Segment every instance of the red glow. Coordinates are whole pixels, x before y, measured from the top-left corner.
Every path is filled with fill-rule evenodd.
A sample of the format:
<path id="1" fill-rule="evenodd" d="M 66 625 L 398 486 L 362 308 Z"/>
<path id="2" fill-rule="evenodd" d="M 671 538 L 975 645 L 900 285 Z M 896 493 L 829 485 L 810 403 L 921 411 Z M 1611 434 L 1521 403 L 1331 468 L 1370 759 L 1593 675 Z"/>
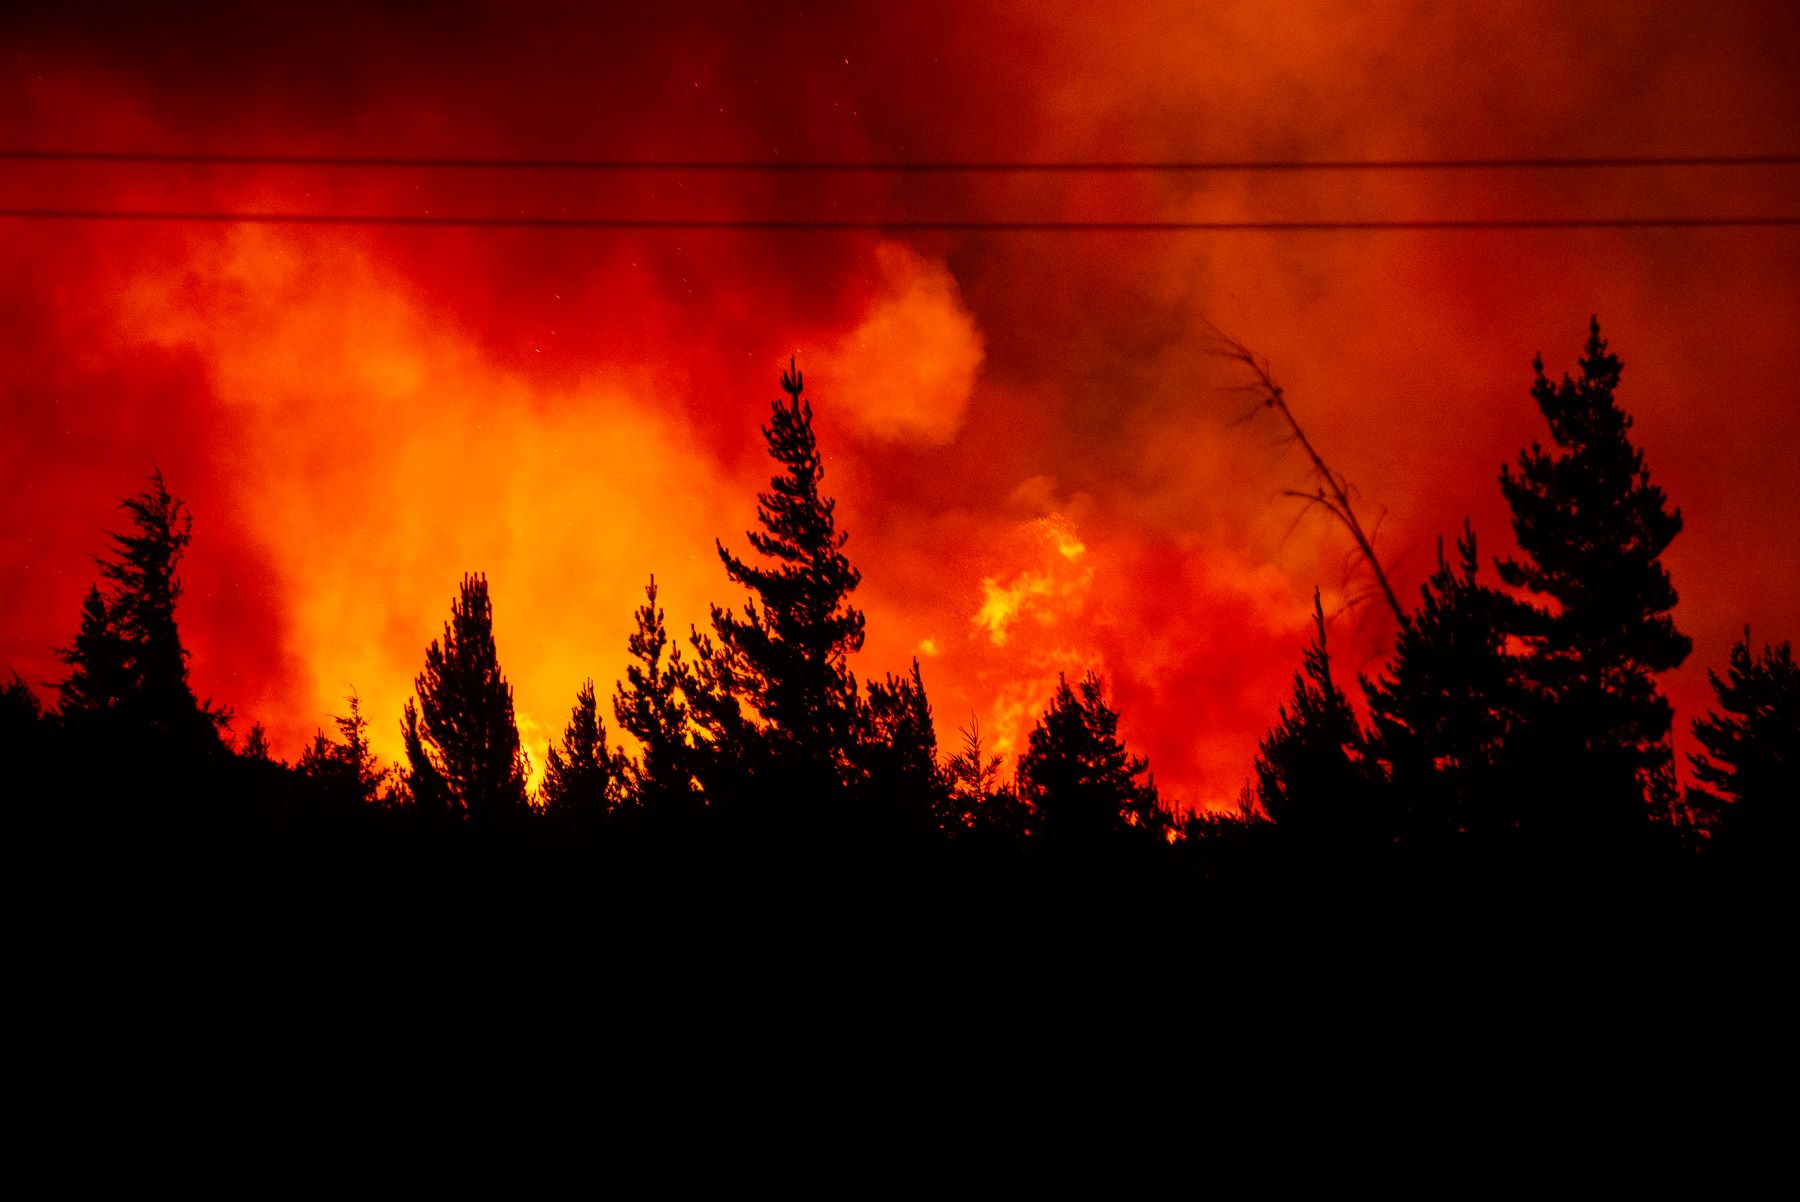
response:
<path id="1" fill-rule="evenodd" d="M 1165 791 L 1202 806 L 1231 802 L 1300 655 L 1313 585 L 1342 588 L 1344 541 L 1279 498 L 1302 469 L 1268 445 L 1275 431 L 1233 426 L 1243 404 L 1204 318 L 1265 354 L 1319 446 L 1362 490 L 1405 600 L 1468 512 L 1490 551 L 1505 549 L 1497 467 L 1541 431 L 1527 394 L 1534 351 L 1560 373 L 1596 312 L 1627 367 L 1620 395 L 1653 471 L 1688 521 L 1668 558 L 1696 654 L 1667 684 L 1685 727 L 1738 630 L 1800 635 L 1799 239 L 1793 231 L 1243 236 L 686 234 L 146 226 L 0 221 L 0 378 L 5 380 L 0 664 L 52 680 L 119 497 L 157 464 L 197 515 L 182 621 L 199 690 L 268 725 L 277 751 L 291 756 L 354 687 L 391 759 L 399 708 L 464 570 L 492 581 L 499 648 L 535 760 L 585 677 L 615 678 L 644 580 L 654 571 L 675 629 L 731 602 L 712 539 L 739 542 L 769 469 L 758 433 L 780 364 L 799 354 L 870 625 L 860 675 L 899 671 L 918 653 L 946 742 L 973 712 L 1003 746 L 1019 743 L 1059 673 L 1100 667 Z M 1543 3 L 1533 11 L 1247 4 L 1151 6 L 772 17 L 755 5 L 709 16 L 467 13 L 424 34 L 346 7 L 275 28 L 225 11 L 181 29 L 116 24 L 104 41 L 29 12 L 0 25 L 0 143 L 28 146 L 626 157 L 1171 159 L 1722 152 L 1791 149 L 1800 39 L 1785 5 L 1614 18 Z M 1800 172 L 1168 177 L 653 175 L 639 177 L 258 169 L 159 170 L 8 165 L 0 181 L 4 204 L 750 216 L 1274 217 L 1793 211 Z M 1387 633 L 1378 615 L 1335 625 L 1344 671 L 1375 668 Z"/>

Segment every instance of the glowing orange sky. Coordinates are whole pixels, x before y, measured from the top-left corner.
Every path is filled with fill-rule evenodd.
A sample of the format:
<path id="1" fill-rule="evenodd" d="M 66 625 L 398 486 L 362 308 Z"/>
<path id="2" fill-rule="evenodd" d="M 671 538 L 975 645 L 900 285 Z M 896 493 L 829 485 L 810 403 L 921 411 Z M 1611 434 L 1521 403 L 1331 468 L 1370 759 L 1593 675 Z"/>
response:
<path id="1" fill-rule="evenodd" d="M 1542 429 L 1528 396 L 1531 355 L 1568 370 L 1593 312 L 1627 365 L 1621 394 L 1652 469 L 1688 521 L 1668 558 L 1696 655 L 1666 682 L 1686 722 L 1744 622 L 1762 638 L 1800 635 L 1800 236 L 1791 231 L 1183 235 L 650 233 L 0 223 L 0 379 L 3 383 L 0 663 L 52 680 L 117 499 L 158 463 L 197 516 L 182 620 L 197 688 L 266 725 L 289 756 L 356 689 L 391 756 L 397 712 L 464 570 L 489 573 L 501 655 L 536 759 L 587 675 L 611 687 L 645 577 L 655 572 L 678 630 L 733 597 L 712 549 L 715 536 L 739 551 L 769 466 L 757 430 L 787 356 L 798 354 L 869 620 L 862 675 L 901 670 L 918 653 L 945 740 L 973 713 L 1002 744 L 1020 739 L 1060 672 L 1100 667 L 1164 789 L 1200 805 L 1231 801 L 1298 661 L 1314 583 L 1341 592 L 1345 541 L 1279 499 L 1301 472 L 1262 429 L 1232 426 L 1245 401 L 1205 329 L 1209 319 L 1266 355 L 1317 443 L 1361 489 L 1405 598 L 1431 566 L 1433 541 L 1472 515 L 1489 551 L 1506 549 L 1496 470 Z M 269 25 L 226 6 L 181 17 L 12 10 L 0 20 L 0 140 L 5 146 L 481 156 L 852 159 L 1188 159 L 1792 153 L 1800 92 L 1800 32 L 1786 6 L 1609 6 L 1241 5 L 885 6 L 779 15 L 757 4 L 615 18 L 555 7 L 450 6 L 423 31 L 360 6 L 314 7 Z M 1795 212 L 1800 170 L 1366 176 L 617 176 L 10 166 L 0 176 L 3 204 L 684 216 L 1256 218 Z M 1333 627 L 1346 670 L 1375 670 L 1387 631 L 1378 617 Z"/>

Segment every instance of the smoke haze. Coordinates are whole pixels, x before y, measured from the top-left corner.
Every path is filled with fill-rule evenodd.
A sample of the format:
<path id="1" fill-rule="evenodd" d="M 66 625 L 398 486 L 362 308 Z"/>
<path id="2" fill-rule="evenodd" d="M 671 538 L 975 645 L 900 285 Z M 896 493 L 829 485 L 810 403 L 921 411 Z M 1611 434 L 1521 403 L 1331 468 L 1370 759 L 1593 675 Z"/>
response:
<path id="1" fill-rule="evenodd" d="M 609 691 L 651 572 L 676 630 L 734 604 L 713 540 L 741 551 L 770 468 L 758 430 L 790 356 L 803 371 L 870 633 L 858 674 L 900 673 L 919 656 L 944 741 L 974 715 L 1000 751 L 1016 750 L 1061 673 L 1098 667 L 1165 791 L 1194 806 L 1231 804 L 1298 663 L 1316 584 L 1336 611 L 1354 589 L 1342 536 L 1281 497 L 1305 472 L 1273 427 L 1236 422 L 1251 402 L 1208 322 L 1266 355 L 1308 432 L 1382 522 L 1379 544 L 1406 600 L 1469 514 L 1490 554 L 1509 546 L 1497 470 L 1543 430 L 1528 393 L 1534 352 L 1554 375 L 1573 369 L 1591 313 L 1626 364 L 1620 395 L 1652 472 L 1687 520 L 1667 558 L 1696 654 L 1667 681 L 1682 733 L 1746 621 L 1759 639 L 1800 636 L 1800 238 L 1792 229 L 1188 234 L 634 232 L 0 221 L 2 402 L 0 664 L 52 681 L 121 497 L 157 465 L 197 517 L 181 617 L 197 690 L 264 724 L 289 757 L 357 691 L 385 756 L 398 755 L 397 715 L 465 570 L 489 574 L 499 650 L 534 760 L 589 675 Z M 1158 160 L 1792 153 L 1800 93 L 1800 28 L 1789 6 L 1517 4 L 1479 8 L 1401 3 L 1180 5 L 658 6 L 627 18 L 578 5 L 448 5 L 426 26 L 360 6 L 317 5 L 274 18 L 217 10 L 13 8 L 0 22 L 0 143 L 15 148 L 649 159 Z M 1387 174 L 582 173 L 9 164 L 0 178 L 4 206 L 719 218 L 1186 220 L 1793 213 L 1800 168 Z M 1366 606 L 1335 618 L 1332 644 L 1344 673 L 1378 670 L 1392 623 Z"/>

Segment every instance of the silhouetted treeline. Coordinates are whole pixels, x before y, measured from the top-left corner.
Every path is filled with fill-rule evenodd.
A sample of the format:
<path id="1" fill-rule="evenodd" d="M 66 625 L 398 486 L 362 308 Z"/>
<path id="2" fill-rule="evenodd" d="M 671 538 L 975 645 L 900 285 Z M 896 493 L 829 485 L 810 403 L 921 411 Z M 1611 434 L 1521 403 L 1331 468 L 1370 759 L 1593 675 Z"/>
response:
<path id="1" fill-rule="evenodd" d="M 1703 837 L 1724 811 L 1682 804 L 1671 745 L 1672 709 L 1656 684 L 1656 674 L 1681 665 L 1692 646 L 1671 619 L 1677 595 L 1660 558 L 1683 526 L 1629 438 L 1631 421 L 1614 396 L 1622 371 L 1595 321 L 1576 378 L 1549 379 L 1538 359 L 1532 395 L 1549 428 L 1551 446 L 1534 443 L 1500 478 L 1520 556 L 1495 562 L 1503 589 L 1483 582 L 1476 532 L 1466 523 L 1453 560 L 1439 548 L 1437 571 L 1422 585 L 1418 607 L 1403 615 L 1392 661 L 1376 679 L 1360 681 L 1371 721 L 1365 730 L 1331 671 L 1322 615 L 1291 703 L 1263 745 L 1257 768 L 1259 802 L 1269 817 L 1335 847 L 1357 840 L 1523 842 L 1585 858 L 1634 854 L 1645 840 Z M 1779 721 L 1744 732 L 1760 749 L 1732 746 L 1727 755 L 1771 756 L 1791 762 Z"/>
<path id="2" fill-rule="evenodd" d="M 851 601 L 859 580 L 828 494 L 800 372 L 785 373 L 764 434 L 778 473 L 760 498 L 750 560 L 717 545 L 726 578 L 749 594 L 742 611 L 713 606 L 708 630 L 690 629 L 684 649 L 669 637 L 652 578 L 629 645 L 632 662 L 606 708 L 637 749 L 613 743 L 593 681 L 580 686 L 561 742 L 547 747 L 540 795 L 527 795 L 527 759 L 496 646 L 486 577 L 466 576 L 440 639 L 431 643 L 400 722 L 406 762 L 394 770 L 375 763 L 358 700 L 294 765 L 324 801 L 358 801 L 483 827 L 545 815 L 561 826 L 778 826 L 788 838 L 1007 837 L 1066 847 L 1134 837 L 1166 841 L 1214 832 L 1216 819 L 1177 821 L 1141 760 L 1123 746 L 1099 677 L 1060 683 L 1008 782 L 982 753 L 973 723 L 962 754 L 940 754 L 921 668 L 860 686 L 847 661 L 863 645 L 864 617 Z M 1715 829 L 1780 822 L 1794 783 L 1792 658 L 1785 642 L 1751 660 L 1748 640 L 1733 652 L 1730 684 L 1715 678 L 1722 715 L 1695 723 L 1710 757 L 1698 762 L 1700 787 L 1680 788 L 1670 742 L 1673 715 L 1655 676 L 1682 663 L 1692 646 L 1671 620 L 1677 595 L 1660 557 L 1683 526 L 1630 439 L 1630 420 L 1615 398 L 1622 368 L 1593 323 L 1577 377 L 1548 378 L 1539 359 L 1532 394 L 1551 435 L 1500 472 L 1519 555 L 1496 563 L 1499 585 L 1487 583 L 1472 526 L 1422 587 L 1384 671 L 1360 682 L 1368 723 L 1333 674 L 1322 608 L 1293 691 L 1262 743 L 1242 818 L 1267 821 L 1313 850 L 1452 840 L 1562 847 L 1582 856 L 1664 836 L 1703 845 Z M 8 697 L 12 725 L 57 732 L 75 755 L 155 747 L 155 756 L 223 755 L 228 714 L 193 697 L 175 619 L 179 564 L 192 520 L 158 475 L 123 507 L 130 519 L 85 601 L 54 711 L 42 714 L 22 684 Z M 236 754 L 267 762 L 267 740 L 253 727 Z"/>
<path id="3" fill-rule="evenodd" d="M 39 938 L 28 959 L 45 1055 L 42 1114 L 81 1110 L 96 1169 L 130 1176 L 152 1163 L 249 1187 L 411 1189 L 428 1180 L 516 1193 L 537 1172 L 656 1168 L 666 1181 L 756 1161 L 812 1174 L 848 1155 L 872 1182 L 936 1176 L 965 1156 L 1008 1163 L 1011 1182 L 1101 1160 L 1118 1173 L 1172 1166 L 1226 1186 L 1323 1189 L 1390 1182 L 1444 1154 L 1472 1181 L 1528 1172 L 1537 1152 L 1671 1167 L 1662 1124 L 1677 1121 L 1718 1185 L 1722 1150 L 1754 1142 L 1766 1117 L 1735 1093 L 1734 1063 L 1771 1057 L 1779 871 L 1795 800 L 1800 682 L 1788 644 L 1735 646 L 1685 791 L 1669 751 L 1673 714 L 1655 679 L 1688 655 L 1661 555 L 1681 530 L 1614 397 L 1621 369 L 1594 325 L 1576 378 L 1538 375 L 1532 393 L 1551 435 L 1500 474 L 1518 550 L 1488 581 L 1471 526 L 1424 584 L 1382 672 L 1350 684 L 1334 675 L 1325 613 L 1259 753 L 1238 814 L 1178 818 L 1119 731 L 1099 676 L 1061 680 L 1010 775 L 970 721 L 954 754 L 939 748 L 921 667 L 863 684 L 848 670 L 865 628 L 798 369 L 785 373 L 764 434 L 776 467 L 744 559 L 720 542 L 721 569 L 747 600 L 671 637 L 652 576 L 614 689 L 581 682 L 535 798 L 496 644 L 486 577 L 466 575 L 400 718 L 405 763 L 378 763 L 359 698 L 289 766 L 275 759 L 259 726 L 228 742 L 229 714 L 192 693 L 175 617 L 190 519 L 158 475 L 135 497 L 82 612 L 53 709 L 17 677 L 0 694 L 0 765 Z M 1608 1133 L 1584 1125 L 1597 1104 L 1619 1125 Z"/>

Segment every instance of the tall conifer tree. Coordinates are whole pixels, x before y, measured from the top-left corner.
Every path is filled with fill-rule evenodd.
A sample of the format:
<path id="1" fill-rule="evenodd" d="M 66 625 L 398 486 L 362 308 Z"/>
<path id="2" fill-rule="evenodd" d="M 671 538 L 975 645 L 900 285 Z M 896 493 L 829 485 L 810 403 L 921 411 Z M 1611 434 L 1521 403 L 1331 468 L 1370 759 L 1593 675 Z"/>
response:
<path id="1" fill-rule="evenodd" d="M 741 615 L 714 606 L 711 619 L 716 642 L 709 647 L 697 643 L 703 674 L 710 674 L 723 692 L 744 703 L 761 721 L 750 756 L 774 766 L 780 787 L 811 792 L 843 782 L 855 731 L 857 687 L 846 660 L 863 645 L 864 617 L 848 600 L 861 578 L 842 551 L 848 535 L 835 527 L 835 501 L 820 492 L 823 468 L 812 429 L 812 408 L 803 395 L 802 374 L 792 363 L 779 382 L 788 399 L 772 401 L 770 422 L 762 429 L 770 454 L 782 470 L 759 496 L 758 517 L 762 528 L 746 536 L 765 562 L 750 564 L 718 544 L 718 552 L 729 578 L 753 594 Z"/>
<path id="2" fill-rule="evenodd" d="M 1534 361 L 1533 397 L 1548 425 L 1553 448 L 1533 444 L 1500 478 L 1521 556 L 1498 563 L 1502 582 L 1547 600 L 1549 607 L 1520 604 L 1509 625 L 1527 647 L 1526 675 L 1536 700 L 1524 753 L 1542 771 L 1560 774 L 1571 798 L 1588 800 L 1566 820 L 1611 826 L 1601 813 L 1640 812 L 1649 781 L 1667 768 L 1672 711 L 1653 675 L 1679 666 L 1691 651 L 1691 641 L 1677 630 L 1670 614 L 1678 597 L 1660 557 L 1683 527 L 1681 515 L 1650 480 L 1643 454 L 1630 439 L 1631 420 L 1614 399 L 1623 366 L 1602 338 L 1595 318 L 1580 363 L 1580 377 L 1552 381 L 1544 374 L 1541 356 Z"/>
<path id="3" fill-rule="evenodd" d="M 485 575 L 465 575 L 441 641 L 435 639 L 427 650 L 425 668 L 415 681 L 418 700 L 416 721 L 410 708 L 404 728 L 411 760 L 415 741 L 422 761 L 413 759 L 414 794 L 417 802 L 421 783 L 430 791 L 441 780 L 449 808 L 475 821 L 488 822 L 527 814 L 526 763 L 515 720 L 512 691 L 499 667 L 492 626 L 493 616 Z"/>
<path id="4" fill-rule="evenodd" d="M 151 475 L 149 488 L 120 502 L 131 519 L 131 532 L 111 534 L 112 554 L 97 561 L 106 592 L 96 585 L 85 599 L 80 629 L 72 646 L 60 653 L 72 672 L 59 688 L 62 712 L 82 725 L 102 713 L 120 724 L 113 729 L 153 734 L 175 750 L 208 751 L 222 748 L 220 729 L 229 721 L 226 712 L 200 703 L 189 685 L 186 649 L 181 644 L 175 612 L 183 588 L 176 569 L 191 539 L 192 518 L 185 505 L 169 493 L 159 470 Z"/>
<path id="5" fill-rule="evenodd" d="M 627 643 L 631 661 L 612 701 L 618 726 L 638 740 L 640 751 L 635 759 L 621 757 L 621 770 L 626 792 L 634 805 L 658 816 L 700 807 L 694 778 L 694 755 L 689 740 L 688 695 L 694 691 L 692 675 L 678 647 L 670 648 L 663 611 L 658 604 L 658 589 L 653 575 L 645 590 L 646 603 L 636 611 L 636 626 Z"/>

